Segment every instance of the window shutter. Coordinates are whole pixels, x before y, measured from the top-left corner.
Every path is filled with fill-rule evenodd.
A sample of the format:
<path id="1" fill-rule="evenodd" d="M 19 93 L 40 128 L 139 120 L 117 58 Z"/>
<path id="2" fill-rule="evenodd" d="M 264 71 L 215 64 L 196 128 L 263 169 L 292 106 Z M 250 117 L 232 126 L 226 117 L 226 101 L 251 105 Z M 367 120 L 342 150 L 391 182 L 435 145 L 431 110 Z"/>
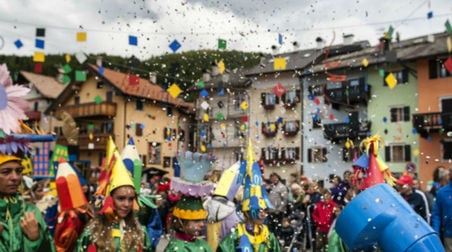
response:
<path id="1" fill-rule="evenodd" d="M 138 123 L 135 125 L 135 135 L 137 136 L 141 136 L 143 135 L 142 124 Z"/>
<path id="2" fill-rule="evenodd" d="M 300 158 L 300 148 L 298 147 L 295 148 L 296 159 L 299 160 Z"/>
<path id="3" fill-rule="evenodd" d="M 404 109 L 404 121 L 410 121 L 410 108 L 409 106 L 405 106 Z"/>
<path id="4" fill-rule="evenodd" d="M 411 161 L 411 146 L 409 145 L 405 145 L 405 161 Z"/>
<path id="5" fill-rule="evenodd" d="M 429 77 L 430 79 L 434 79 L 438 77 L 437 74 L 437 61 L 434 59 L 433 59 L 429 61 Z"/>
<path id="6" fill-rule="evenodd" d="M 389 74 L 390 73 L 386 72 L 384 73 L 383 82 L 383 86 L 388 86 L 385 80 L 386 78 Z"/>
<path id="7" fill-rule="evenodd" d="M 342 160 L 346 162 L 348 161 L 347 155 L 348 157 L 349 151 L 346 149 L 348 148 L 343 147 L 342 150 Z"/>
<path id="8" fill-rule="evenodd" d="M 409 75 L 408 69 L 404 69 L 402 72 L 402 79 L 403 83 L 407 83 L 409 80 L 408 81 Z"/>
<path id="9" fill-rule="evenodd" d="M 286 159 L 287 157 L 286 156 L 286 152 L 285 148 L 281 148 L 280 158 L 278 159 Z"/>
<path id="10" fill-rule="evenodd" d="M 275 104 L 279 104 L 279 97 L 277 96 L 275 96 Z"/>
<path id="11" fill-rule="evenodd" d="M 392 160 L 390 158 L 391 154 L 390 146 L 385 146 L 385 161 L 388 162 Z"/>
<path id="12" fill-rule="evenodd" d="M 308 163 L 311 163 L 312 161 L 312 150 L 310 147 L 308 150 Z"/>
<path id="13" fill-rule="evenodd" d="M 266 159 L 265 154 L 265 148 L 261 148 L 261 159 Z"/>
<path id="14" fill-rule="evenodd" d="M 261 93 L 261 103 L 262 105 L 266 105 L 265 99 L 266 97 L 266 93 Z"/>
<path id="15" fill-rule="evenodd" d="M 322 162 L 327 162 L 328 161 L 327 154 L 327 148 L 322 148 L 323 155 L 323 159 Z"/>
<path id="16" fill-rule="evenodd" d="M 391 108 L 390 111 L 390 115 L 391 119 L 390 117 L 390 122 L 396 122 L 398 121 L 397 116 L 397 109 L 395 108 Z"/>

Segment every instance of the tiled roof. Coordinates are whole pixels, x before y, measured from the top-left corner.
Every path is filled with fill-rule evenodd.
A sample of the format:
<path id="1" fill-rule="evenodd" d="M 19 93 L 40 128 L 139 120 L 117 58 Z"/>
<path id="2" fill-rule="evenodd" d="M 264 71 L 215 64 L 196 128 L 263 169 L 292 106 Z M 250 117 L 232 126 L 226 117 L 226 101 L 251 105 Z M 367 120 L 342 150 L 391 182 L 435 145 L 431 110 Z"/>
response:
<path id="1" fill-rule="evenodd" d="M 40 93 L 46 98 L 50 98 L 53 99 L 57 98 L 59 94 L 63 91 L 66 86 L 58 81 L 56 78 L 42 75 L 34 73 L 24 71 L 20 71 L 20 74 L 30 82 L 37 90 Z"/>
<path id="2" fill-rule="evenodd" d="M 174 98 L 165 90 L 161 87 L 156 84 L 152 83 L 147 79 L 139 78 L 137 84 L 131 85 L 129 81 L 129 74 L 120 72 L 104 67 L 102 75 L 99 73 L 99 69 L 96 65 L 90 64 L 88 66 L 90 70 L 95 72 L 97 76 L 107 81 L 112 85 L 123 93 L 131 96 L 140 97 L 174 105 L 175 106 L 184 107 L 190 109 L 194 107 L 194 103 L 188 103 L 176 98 Z"/>

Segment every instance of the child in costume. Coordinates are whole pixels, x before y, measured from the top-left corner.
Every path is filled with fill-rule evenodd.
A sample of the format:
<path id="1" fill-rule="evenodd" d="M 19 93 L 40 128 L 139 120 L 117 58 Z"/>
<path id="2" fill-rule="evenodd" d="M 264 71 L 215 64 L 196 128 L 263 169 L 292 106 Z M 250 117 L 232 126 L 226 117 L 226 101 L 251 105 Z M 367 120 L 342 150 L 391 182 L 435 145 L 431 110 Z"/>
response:
<path id="1" fill-rule="evenodd" d="M 276 237 L 264 223 L 267 217 L 267 210 L 271 205 L 264 186 L 262 182 L 262 176 L 259 165 L 254 159 L 254 154 L 250 142 L 248 147 L 248 151 L 247 161 L 242 161 L 240 169 L 240 174 L 237 181 L 244 185 L 244 189 L 242 207 L 242 211 L 245 219 L 239 223 L 236 229 L 224 238 L 222 240 L 217 248 L 217 252 L 247 251 L 262 252 L 281 252 L 281 247 Z"/>
<path id="2" fill-rule="evenodd" d="M 174 208 L 172 215 L 172 227 L 175 232 L 173 237 L 164 250 L 164 252 L 204 252 L 202 251 L 211 252 L 212 250 L 208 243 L 203 237 L 205 234 L 205 223 L 207 216 L 207 212 L 203 206 L 203 197 L 209 196 L 213 190 L 213 184 L 208 181 L 204 181 L 204 175 L 210 170 L 212 158 L 205 154 L 186 152 L 179 156 L 179 163 L 181 170 L 181 177 L 174 177 L 170 186 L 171 190 L 182 195 Z"/>
<path id="3" fill-rule="evenodd" d="M 93 252 L 96 251 L 131 251 L 153 251 L 146 228 L 140 224 L 138 219 L 134 211 L 134 206 L 137 206 L 136 200 L 137 196 L 131 175 L 126 169 L 117 150 L 112 153 L 114 158 L 110 159 L 110 165 L 113 161 L 110 180 L 107 190 L 107 196 L 105 199 L 103 207 L 87 226 L 79 239 L 75 250 L 80 252 L 85 251 Z"/>

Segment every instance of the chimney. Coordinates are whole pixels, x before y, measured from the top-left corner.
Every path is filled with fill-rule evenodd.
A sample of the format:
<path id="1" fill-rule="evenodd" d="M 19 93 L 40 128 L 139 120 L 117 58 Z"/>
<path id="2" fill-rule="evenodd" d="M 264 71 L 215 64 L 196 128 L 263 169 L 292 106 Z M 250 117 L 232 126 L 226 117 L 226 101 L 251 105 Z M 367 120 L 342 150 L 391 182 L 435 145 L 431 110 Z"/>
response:
<path id="1" fill-rule="evenodd" d="M 157 73 L 155 72 L 149 72 L 149 79 L 151 83 L 156 84 L 157 82 Z"/>
<path id="2" fill-rule="evenodd" d="M 343 34 L 343 41 L 344 45 L 349 45 L 353 43 L 354 35 L 352 34 Z"/>
<path id="3" fill-rule="evenodd" d="M 318 50 L 319 49 L 323 48 L 325 46 L 325 42 L 321 37 L 317 37 L 316 40 Z"/>

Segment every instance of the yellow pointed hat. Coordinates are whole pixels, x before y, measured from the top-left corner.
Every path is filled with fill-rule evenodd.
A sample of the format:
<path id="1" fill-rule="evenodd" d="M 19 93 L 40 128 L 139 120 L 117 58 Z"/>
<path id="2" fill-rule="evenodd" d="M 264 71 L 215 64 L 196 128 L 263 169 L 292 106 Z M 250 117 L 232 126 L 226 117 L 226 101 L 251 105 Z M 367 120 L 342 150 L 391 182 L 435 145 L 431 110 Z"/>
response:
<path id="1" fill-rule="evenodd" d="M 118 151 L 115 151 L 113 155 L 114 155 L 114 162 L 115 162 L 112 169 L 112 172 L 109 185 L 107 189 L 107 195 L 110 195 L 112 191 L 116 189 L 117 188 L 124 186 L 130 186 L 135 189 L 134 183 L 132 177 L 130 173 L 126 168 Z"/>

